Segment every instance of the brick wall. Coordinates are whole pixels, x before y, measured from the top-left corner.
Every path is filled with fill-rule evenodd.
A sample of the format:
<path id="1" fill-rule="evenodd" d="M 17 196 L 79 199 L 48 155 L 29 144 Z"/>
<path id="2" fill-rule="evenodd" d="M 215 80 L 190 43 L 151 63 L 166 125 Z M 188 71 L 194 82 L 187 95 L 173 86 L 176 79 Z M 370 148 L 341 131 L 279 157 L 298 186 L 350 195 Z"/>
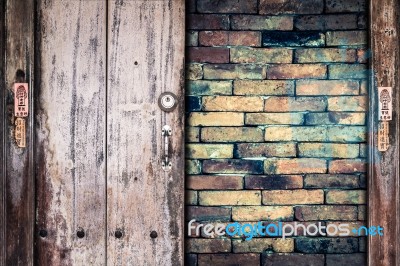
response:
<path id="1" fill-rule="evenodd" d="M 366 111 L 368 104 L 366 76 L 367 51 L 366 53 L 367 31 L 364 0 L 188 0 L 187 5 L 187 101 L 187 115 L 186 220 L 195 220 L 203 223 L 234 222 L 255 223 L 259 221 L 292 223 L 298 221 L 310 224 L 322 220 L 324 225 L 346 223 L 356 226 L 364 224 L 366 197 L 365 165 L 366 151 Z M 187 265 L 365 265 L 365 237 L 294 237 L 283 240 L 279 238 L 255 238 L 248 242 L 241 238 L 213 237 L 198 237 L 194 235 L 186 240 Z"/>

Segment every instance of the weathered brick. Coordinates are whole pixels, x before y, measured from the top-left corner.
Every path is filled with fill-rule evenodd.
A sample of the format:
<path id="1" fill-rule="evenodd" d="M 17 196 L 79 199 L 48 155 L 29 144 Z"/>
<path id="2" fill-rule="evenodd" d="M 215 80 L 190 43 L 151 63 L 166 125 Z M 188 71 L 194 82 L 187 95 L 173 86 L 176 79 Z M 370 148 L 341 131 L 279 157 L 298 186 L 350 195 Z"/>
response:
<path id="1" fill-rule="evenodd" d="M 340 62 L 345 62 L 352 63 L 356 62 L 357 57 L 355 49 L 349 49 L 327 48 L 311 48 L 307 49 L 297 49 L 295 53 L 295 62 L 300 63 L 319 63 Z"/>
<path id="2" fill-rule="evenodd" d="M 257 0 L 227 0 L 223 1 L 207 0 L 197 0 L 197 11 L 201 13 L 257 13 Z"/>
<path id="3" fill-rule="evenodd" d="M 366 45 L 367 43 L 367 32 L 365 31 L 331 31 L 326 33 L 326 40 L 327 46 L 334 46 L 353 45 Z"/>
<path id="4" fill-rule="evenodd" d="M 359 48 L 358 50 L 357 48 L 357 62 L 362 64 L 366 64 L 368 63 L 370 58 L 371 58 L 371 51 L 363 48 Z"/>
<path id="5" fill-rule="evenodd" d="M 358 15 L 358 18 L 357 25 L 359 29 L 367 29 L 368 27 L 368 19 L 366 14 L 364 13 L 362 13 Z"/>
<path id="6" fill-rule="evenodd" d="M 265 101 L 264 111 L 269 112 L 295 112 L 310 111 L 314 112 L 315 111 L 324 111 L 327 106 L 327 100 L 323 97 L 268 97 Z"/>
<path id="7" fill-rule="evenodd" d="M 274 220 L 285 221 L 289 221 L 293 220 L 293 207 L 289 206 L 245 206 L 241 207 L 232 207 L 232 221 L 257 221 L 264 220 L 269 221 Z"/>
<path id="8" fill-rule="evenodd" d="M 272 190 L 277 189 L 295 189 L 303 187 L 303 179 L 301 175 L 269 175 L 265 176 L 245 176 L 245 189 L 268 189 Z"/>
<path id="9" fill-rule="evenodd" d="M 329 173 L 347 173 L 362 172 L 366 172 L 366 163 L 364 159 L 345 159 L 341 160 L 336 160 L 330 161 L 329 166 Z"/>
<path id="10" fill-rule="evenodd" d="M 280 190 L 262 191 L 262 203 L 265 205 L 285 205 L 306 204 L 320 204 L 324 203 L 324 194 L 323 190 L 306 190 L 303 189 L 299 190 Z"/>
<path id="11" fill-rule="evenodd" d="M 328 98 L 328 110 L 331 111 L 365 111 L 367 110 L 367 106 L 368 100 L 366 96 L 340 96 L 336 97 L 332 97 Z"/>
<path id="12" fill-rule="evenodd" d="M 243 176 L 234 176 L 230 175 L 226 176 L 220 175 L 189 175 L 186 179 L 186 188 L 190 189 L 199 190 L 227 190 L 231 189 L 235 190 L 239 189 L 243 189 Z"/>
<path id="13" fill-rule="evenodd" d="M 359 179 L 357 175 L 330 174 L 307 174 L 304 179 L 304 188 L 340 188 L 346 189 L 353 188 L 359 188 Z"/>
<path id="14" fill-rule="evenodd" d="M 245 15 L 233 15 L 232 17 L 231 26 L 233 30 L 279 30 L 288 31 L 293 29 L 293 17 L 287 16 L 267 16 Z"/>
<path id="15" fill-rule="evenodd" d="M 357 207 L 353 206 L 331 206 L 323 205 L 325 206 L 318 205 L 316 206 L 301 206 L 295 207 L 295 216 L 297 220 L 302 221 L 309 221 L 330 220 L 342 220 L 351 221 L 357 219 Z"/>
<path id="16" fill-rule="evenodd" d="M 298 146 L 299 157 L 308 157 L 339 158 L 354 158 L 358 157 L 359 153 L 359 144 L 353 144 L 323 143 L 299 143 Z"/>
<path id="17" fill-rule="evenodd" d="M 194 81 L 188 81 L 186 84 L 186 95 L 197 95 L 195 96 L 202 95 L 228 95 L 232 94 L 232 82 L 230 81 L 214 81 L 200 80 L 196 80 Z"/>
<path id="18" fill-rule="evenodd" d="M 367 95 L 368 93 L 368 83 L 365 79 L 364 81 L 361 81 L 360 90 L 360 94 L 363 95 Z"/>
<path id="19" fill-rule="evenodd" d="M 327 0 L 326 3 L 326 12 L 329 13 L 350 12 L 361 12 L 366 11 L 366 1 L 364 0 Z"/>
<path id="20" fill-rule="evenodd" d="M 360 182 L 359 180 L 360 186 L 360 188 L 362 188 L 366 189 L 367 187 L 368 180 L 367 177 L 366 173 L 362 173 L 364 174 L 360 174 L 359 176 Z"/>
<path id="21" fill-rule="evenodd" d="M 203 77 L 203 68 L 201 64 L 187 64 L 186 67 L 185 75 L 187 80 L 195 80 L 202 79 Z"/>
<path id="22" fill-rule="evenodd" d="M 260 0 L 260 4 L 259 9 L 260 14 L 268 14 L 272 15 L 283 14 L 319 14 L 323 12 L 324 6 L 324 0 L 304 0 L 300 1 L 284 0 Z"/>
<path id="23" fill-rule="evenodd" d="M 304 119 L 302 113 L 248 113 L 250 114 L 246 114 L 246 117 L 245 124 L 250 125 L 267 125 L 280 124 L 285 125 L 283 124 L 290 125 L 299 125 L 303 124 Z"/>
<path id="24" fill-rule="evenodd" d="M 185 130 L 185 141 L 190 143 L 193 142 L 199 142 L 200 138 L 199 132 L 200 134 L 200 129 L 197 127 L 186 127 Z"/>
<path id="25" fill-rule="evenodd" d="M 351 254 L 330 254 L 326 255 L 326 266 L 351 265 L 354 266 L 363 266 L 367 265 L 367 257 L 365 253 L 353 253 Z"/>
<path id="26" fill-rule="evenodd" d="M 188 125 L 195 126 L 240 126 L 244 124 L 244 113 L 226 112 L 193 112 L 189 114 L 188 121 Z"/>
<path id="27" fill-rule="evenodd" d="M 185 163 L 185 173 L 188 174 L 199 174 L 201 171 L 201 165 L 200 161 L 196 160 L 186 160 Z"/>
<path id="28" fill-rule="evenodd" d="M 240 191 L 199 191 L 199 205 L 208 206 L 233 205 L 261 205 L 261 193 L 258 191 L 246 191 L 242 190 Z"/>
<path id="29" fill-rule="evenodd" d="M 189 13 L 194 13 L 196 10 L 196 0 L 187 0 L 185 1 L 186 5 L 186 11 Z"/>
<path id="30" fill-rule="evenodd" d="M 309 158 L 302 158 L 280 159 L 274 158 L 272 159 L 266 159 L 264 162 L 264 173 L 269 174 L 292 174 L 315 173 L 326 173 L 327 169 L 327 164 L 326 160 L 321 159 Z"/>
<path id="31" fill-rule="evenodd" d="M 323 33 L 315 32 L 310 32 L 306 31 L 302 32 L 288 31 L 289 32 L 281 31 L 264 31 L 262 37 L 262 42 L 263 46 L 272 47 L 270 46 L 285 47 L 297 47 L 301 46 L 310 47 L 320 47 L 325 45 L 325 36 Z"/>
<path id="32" fill-rule="evenodd" d="M 327 138 L 327 127 L 315 127 L 293 126 L 269 126 L 265 128 L 265 140 L 268 141 L 307 141 L 305 142 L 312 141 L 325 141 Z"/>
<path id="33" fill-rule="evenodd" d="M 272 65 L 267 68 L 267 79 L 301 79 L 305 78 L 324 79 L 327 77 L 327 66 L 320 64 L 282 64 L 278 65 Z"/>
<path id="34" fill-rule="evenodd" d="M 357 81 L 335 80 L 300 80 L 296 82 L 296 95 L 358 95 L 359 91 L 359 84 Z"/>
<path id="35" fill-rule="evenodd" d="M 227 15 L 205 14 L 191 14 L 187 16 L 187 29 L 200 30 L 210 30 L 229 29 L 229 16 Z"/>
<path id="36" fill-rule="evenodd" d="M 246 174 L 263 174 L 263 162 L 260 160 L 250 160 L 228 159 L 220 159 L 218 160 L 203 160 L 203 173 L 209 173 L 213 174 L 217 173 L 226 174 L 241 174 L 239 173 Z"/>
<path id="37" fill-rule="evenodd" d="M 332 79 L 366 79 L 367 77 L 366 65 L 364 64 L 339 64 L 335 65 L 329 65 L 329 78 Z"/>
<path id="38" fill-rule="evenodd" d="M 238 265 L 258 265 L 260 261 L 260 254 L 252 253 L 245 253 L 241 254 L 199 254 L 198 257 L 198 266 L 209 266 L 211 265 L 215 266 Z"/>
<path id="39" fill-rule="evenodd" d="M 360 146 L 360 157 L 364 158 L 368 157 L 368 145 L 364 143 L 361 143 Z"/>
<path id="40" fill-rule="evenodd" d="M 358 25 L 356 24 L 358 19 L 356 14 L 344 14 L 342 15 L 317 15 L 301 16 L 297 18 L 294 22 L 295 29 L 300 30 L 344 30 L 357 29 Z"/>
<path id="41" fill-rule="evenodd" d="M 192 238 L 188 238 L 186 239 L 185 248 L 185 252 L 188 253 L 226 253 L 231 251 L 231 240 L 226 238 L 214 239 L 208 239 Z"/>
<path id="42" fill-rule="evenodd" d="M 309 253 L 353 253 L 358 251 L 358 238 L 310 238 L 300 237 L 296 239 L 296 251 L 300 252 Z"/>
<path id="43" fill-rule="evenodd" d="M 327 192 L 326 197 L 326 203 L 331 204 L 366 204 L 366 191 L 364 190 L 332 190 Z"/>
<path id="44" fill-rule="evenodd" d="M 185 193 L 185 204 L 188 205 L 197 205 L 197 203 L 198 195 L 196 191 L 190 190 L 186 190 Z"/>
<path id="45" fill-rule="evenodd" d="M 239 143 L 235 145 L 234 154 L 234 158 L 258 157 L 296 157 L 296 147 L 295 143 Z"/>
<path id="46" fill-rule="evenodd" d="M 359 237 L 359 251 L 364 253 L 364 257 L 367 250 L 367 237 Z M 360 264 L 360 266 L 362 265 L 366 265 L 366 263 L 362 264 Z"/>
<path id="47" fill-rule="evenodd" d="M 192 96 L 187 96 L 186 99 L 185 104 L 185 108 L 186 112 L 200 111 L 201 109 L 201 99 L 200 97 Z"/>
<path id="48" fill-rule="evenodd" d="M 254 252 L 258 253 L 267 252 L 294 252 L 294 240 L 289 238 L 284 239 L 280 238 L 254 238 L 250 241 L 242 240 L 232 240 L 233 250 L 234 253 L 245 253 Z"/>
<path id="49" fill-rule="evenodd" d="M 305 125 L 334 125 L 336 124 L 341 125 L 365 125 L 366 119 L 366 114 L 361 112 L 357 113 L 349 112 L 326 112 L 322 113 L 309 113 L 305 115 Z"/>
<path id="50" fill-rule="evenodd" d="M 293 51 L 289 49 L 281 48 L 256 48 L 239 47 L 235 48 L 230 48 L 230 62 L 235 63 L 291 63 L 292 61 Z"/>
<path id="51" fill-rule="evenodd" d="M 203 109 L 206 111 L 234 111 L 238 112 L 243 111 L 251 112 L 256 111 L 262 111 L 264 106 L 264 101 L 262 97 L 255 97 L 233 96 L 207 96 L 203 98 Z"/>
<path id="52" fill-rule="evenodd" d="M 189 62 L 206 63 L 228 63 L 229 61 L 229 49 L 227 48 L 213 47 L 188 47 L 187 50 L 187 59 Z"/>
<path id="53" fill-rule="evenodd" d="M 252 31 L 233 31 L 229 32 L 229 39 L 228 43 L 229 45 L 238 46 L 261 46 L 261 34 L 260 32 Z"/>
<path id="54" fill-rule="evenodd" d="M 204 78 L 207 79 L 266 79 L 266 68 L 263 66 L 247 64 L 218 64 L 214 65 L 204 65 Z"/>
<path id="55" fill-rule="evenodd" d="M 223 46 L 228 45 L 228 43 L 229 37 L 228 39 L 229 32 L 227 31 L 200 31 L 199 34 L 199 44 L 203 46 Z"/>
<path id="56" fill-rule="evenodd" d="M 233 144 L 186 144 L 186 158 L 194 159 L 223 158 L 232 158 L 233 156 Z"/>
<path id="57" fill-rule="evenodd" d="M 367 132 L 367 128 L 363 126 L 335 126 L 333 127 L 329 127 L 328 130 L 328 141 L 341 142 L 365 142 L 367 137 L 366 138 Z"/>
<path id="58" fill-rule="evenodd" d="M 284 254 L 272 253 L 262 253 L 262 266 L 319 266 L 325 266 L 325 258 L 323 254 L 310 254 L 288 253 Z"/>
<path id="59" fill-rule="evenodd" d="M 186 208 L 186 220 L 189 221 L 193 219 L 197 221 L 230 221 L 231 213 L 231 208 L 219 207 L 208 207 L 194 206 L 190 206 Z"/>
<path id="60" fill-rule="evenodd" d="M 359 206 L 358 207 L 358 212 L 357 217 L 358 215 L 358 220 L 360 220 L 365 221 L 367 218 L 367 209 L 365 205 L 361 205 Z"/>
<path id="61" fill-rule="evenodd" d="M 191 266 L 196 266 L 198 265 L 197 254 L 185 254 L 185 261 L 184 265 Z"/>
<path id="62" fill-rule="evenodd" d="M 234 80 L 234 95 L 261 95 L 265 96 L 270 95 L 294 95 L 294 81 L 272 80 L 262 80 L 258 81 L 250 80 Z"/>
<path id="63" fill-rule="evenodd" d="M 185 39 L 186 37 L 185 42 L 186 46 L 197 46 L 198 44 L 198 32 L 196 31 L 187 31 L 186 34 Z"/>
<path id="64" fill-rule="evenodd" d="M 201 133 L 201 140 L 207 142 L 263 142 L 264 138 L 262 129 L 258 128 L 250 127 L 210 127 L 206 128 L 202 128 Z"/>

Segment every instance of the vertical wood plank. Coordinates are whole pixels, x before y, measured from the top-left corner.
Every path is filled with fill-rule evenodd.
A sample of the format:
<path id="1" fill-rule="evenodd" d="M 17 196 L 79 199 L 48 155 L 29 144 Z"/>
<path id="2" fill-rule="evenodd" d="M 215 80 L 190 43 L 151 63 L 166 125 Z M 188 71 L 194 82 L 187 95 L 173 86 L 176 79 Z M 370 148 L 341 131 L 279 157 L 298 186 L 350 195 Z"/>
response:
<path id="1" fill-rule="evenodd" d="M 183 102 L 184 18 L 184 0 L 133 1 L 109 0 L 109 31 L 108 50 L 109 56 L 107 122 L 107 177 L 108 265 L 183 265 L 183 190 L 184 175 L 183 150 L 184 106 Z M 162 155 L 164 151 L 161 133 L 163 125 L 171 125 L 172 131 L 171 159 L 174 167 L 170 173 L 165 173 L 161 167 Z M 165 91 L 174 92 L 178 97 L 178 107 L 171 113 L 162 112 L 157 104 L 158 96 Z M 119 229 L 123 234 L 121 238 L 114 237 Z"/>
<path id="2" fill-rule="evenodd" d="M 369 226 L 384 226 L 384 236 L 369 236 L 368 252 L 368 265 L 399 265 L 400 257 L 400 221 L 400 195 L 399 172 L 399 137 L 400 116 L 399 59 L 399 14 L 400 6 L 398 0 L 370 0 L 370 40 L 372 56 L 371 66 L 372 72 L 370 86 L 371 97 L 370 104 L 370 128 L 371 132 L 369 141 L 370 147 L 369 186 Z M 390 146 L 386 152 L 379 152 L 377 148 L 378 116 L 378 98 L 377 87 L 393 87 L 393 120 L 389 122 Z"/>
<path id="3" fill-rule="evenodd" d="M 41 81 L 38 89 L 37 120 L 36 134 L 37 144 L 37 230 L 42 232 L 37 241 L 37 265 L 106 265 L 106 245 L 105 166 L 105 140 L 106 36 L 106 1 L 68 0 L 40 0 L 39 4 L 40 32 L 40 72 Z M 80 239 L 77 232 L 81 230 L 85 233 Z"/>
<path id="4" fill-rule="evenodd" d="M 6 140 L 3 142 L 5 151 L 2 163 L 5 168 L 2 172 L 3 187 L 3 207 L 3 225 L 6 233 L 2 235 L 2 241 L 5 246 L 5 265 L 32 265 L 33 261 L 34 209 L 34 176 L 32 127 L 33 123 L 32 108 L 30 108 L 30 116 L 25 118 L 27 131 L 26 148 L 17 148 L 14 136 L 14 122 L 13 83 L 18 82 L 25 82 L 29 83 L 30 92 L 28 97 L 32 102 L 33 80 L 34 50 L 34 0 L 26 1 L 2 1 L 5 8 L 5 39 L 5 62 L 4 83 L 2 102 L 5 98 L 6 115 L 3 128 Z"/>

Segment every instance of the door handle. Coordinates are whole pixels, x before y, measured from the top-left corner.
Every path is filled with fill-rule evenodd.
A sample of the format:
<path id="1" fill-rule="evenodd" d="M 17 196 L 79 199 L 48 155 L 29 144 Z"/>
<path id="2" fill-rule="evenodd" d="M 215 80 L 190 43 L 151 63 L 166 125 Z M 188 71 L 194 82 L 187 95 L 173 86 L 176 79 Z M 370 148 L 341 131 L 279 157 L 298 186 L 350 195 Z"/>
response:
<path id="1" fill-rule="evenodd" d="M 172 130 L 170 126 L 166 125 L 162 128 L 162 135 L 164 138 L 164 157 L 162 161 L 162 169 L 165 171 L 170 171 L 172 168 L 172 164 L 170 160 L 169 153 L 169 137 L 172 136 Z"/>

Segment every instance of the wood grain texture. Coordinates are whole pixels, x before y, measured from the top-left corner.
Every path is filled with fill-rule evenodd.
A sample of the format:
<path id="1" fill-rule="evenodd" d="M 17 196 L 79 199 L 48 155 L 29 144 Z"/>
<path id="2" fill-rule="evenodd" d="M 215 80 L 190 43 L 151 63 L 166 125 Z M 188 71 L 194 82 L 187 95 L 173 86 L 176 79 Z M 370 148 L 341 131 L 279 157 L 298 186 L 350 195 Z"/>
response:
<path id="1" fill-rule="evenodd" d="M 183 89 L 184 37 L 184 0 L 148 1 L 118 1 L 109 1 L 109 32 L 108 49 L 109 57 L 107 109 L 108 129 L 107 144 L 108 150 L 107 159 L 107 195 L 108 265 L 183 265 L 183 217 L 184 165 L 183 161 L 184 95 Z M 172 127 L 171 159 L 174 167 L 170 173 L 164 172 L 161 167 L 163 149 L 161 131 L 166 123 Z M 165 91 L 174 92 L 178 97 L 179 106 L 171 113 L 163 113 L 157 105 L 158 96 Z M 116 230 L 123 231 L 123 237 L 119 239 L 113 236 Z M 150 238 L 151 231 L 157 231 L 158 238 Z"/>
<path id="2" fill-rule="evenodd" d="M 37 230 L 47 230 L 47 237 L 37 237 L 37 265 L 105 265 L 106 257 L 105 177 L 105 129 L 106 47 L 106 1 L 95 1 L 43 0 L 39 2 L 40 34 L 40 71 L 41 81 L 38 89 L 37 122 L 36 128 L 37 148 Z M 76 232 L 82 228 L 86 234 L 83 238 L 78 238 Z"/>
<path id="3" fill-rule="evenodd" d="M 4 230 L 1 241 L 5 248 L 0 256 L 4 265 L 32 265 L 33 261 L 34 209 L 34 198 L 33 143 L 32 135 L 33 117 L 31 116 L 25 119 L 27 131 L 26 148 L 18 148 L 14 138 L 14 122 L 13 83 L 18 82 L 28 82 L 30 89 L 29 100 L 32 100 L 34 53 L 34 0 L 26 1 L 6 1 L 2 3 L 5 13 L 5 32 L 1 40 L 5 41 L 4 50 L 5 69 L 4 74 L 5 83 L 2 89 L 2 100 L 5 105 L 5 116 L 2 128 L 5 139 L 3 148 L 5 152 L 2 159 L 3 168 L 2 177 L 3 182 L 2 187 L 2 223 Z M 33 109 L 28 110 L 32 113 Z"/>
<path id="4" fill-rule="evenodd" d="M 6 196 L 6 160 L 5 162 L 6 154 L 6 129 L 5 125 L 6 117 L 5 103 L 6 95 L 5 79 L 1 79 L 0 84 L 0 142 L 1 140 L 0 149 L 0 215 L 0 265 L 5 265 L 6 261 Z M 4 78 L 5 68 L 5 47 L 6 43 L 5 38 L 5 5 L 1 4 L 0 7 L 0 76 Z"/>
<path id="5" fill-rule="evenodd" d="M 384 227 L 384 236 L 374 236 L 368 238 L 368 264 L 372 266 L 379 265 L 385 266 L 400 265 L 400 224 L 399 220 L 400 214 L 399 156 L 399 134 L 400 116 L 399 59 L 399 12 L 400 8 L 399 0 L 370 0 L 370 40 L 372 55 L 371 65 L 372 73 L 370 83 L 370 128 L 371 132 L 369 141 L 370 147 L 369 182 L 369 225 L 379 225 Z M 390 146 L 386 152 L 379 152 L 377 148 L 378 100 L 377 87 L 393 87 L 393 120 L 389 122 Z"/>

